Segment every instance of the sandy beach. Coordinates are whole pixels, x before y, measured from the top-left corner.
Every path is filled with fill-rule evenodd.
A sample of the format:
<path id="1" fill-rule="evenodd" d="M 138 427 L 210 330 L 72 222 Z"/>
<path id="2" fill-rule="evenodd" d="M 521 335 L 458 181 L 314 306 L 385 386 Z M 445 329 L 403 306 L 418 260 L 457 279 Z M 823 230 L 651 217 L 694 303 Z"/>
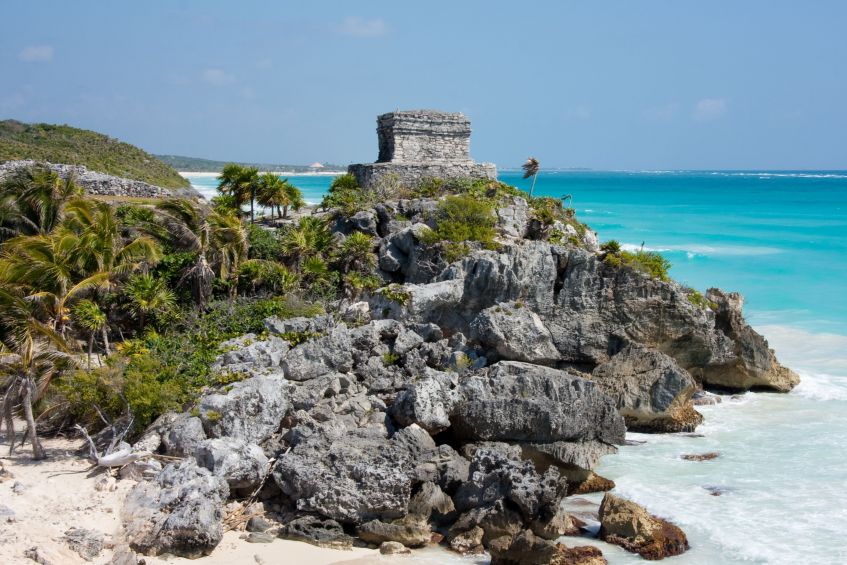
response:
<path id="1" fill-rule="evenodd" d="M 283 176 L 337 176 L 343 174 L 343 172 L 337 171 L 316 171 L 304 172 L 282 171 L 258 171 L 260 175 L 269 172 Z M 177 171 L 182 177 L 218 177 L 220 172 L 209 171 L 203 172 Z"/>

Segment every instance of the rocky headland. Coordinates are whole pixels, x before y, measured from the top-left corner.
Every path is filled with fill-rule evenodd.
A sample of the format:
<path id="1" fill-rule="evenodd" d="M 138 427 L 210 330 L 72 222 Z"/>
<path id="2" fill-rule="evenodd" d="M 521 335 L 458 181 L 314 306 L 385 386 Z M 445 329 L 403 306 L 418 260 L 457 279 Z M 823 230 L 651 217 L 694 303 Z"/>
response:
<path id="1" fill-rule="evenodd" d="M 340 241 L 358 231 L 372 236 L 383 287 L 355 300 L 345 300 L 335 312 L 311 318 L 266 319 L 266 332 L 229 341 L 215 364 L 218 371 L 241 375 L 244 379 L 205 395 L 188 412 L 162 416 L 133 447 L 178 458 L 160 470 L 158 464 L 132 463 L 142 480 L 129 493 L 123 512 L 125 540 L 136 553 L 202 556 L 214 550 L 226 529 L 251 520 L 266 534 L 331 547 L 386 544 L 385 552 L 442 542 L 457 552 L 490 552 L 493 563 L 605 563 L 595 547 L 567 547 L 556 542 L 561 535 L 579 533 L 582 522 L 562 509 L 568 494 L 612 489 L 613 484 L 592 472 L 602 456 L 616 452 L 628 429 L 649 432 L 693 431 L 702 420 L 692 398 L 704 388 L 787 391 L 799 382 L 794 373 L 780 365 L 764 339 L 743 321 L 741 296 L 712 289 L 699 298 L 683 286 L 610 259 L 592 231 L 561 222 L 540 227 L 525 199 L 509 196 L 496 206 L 496 248 L 471 245 L 464 256 L 448 261 L 423 240 L 434 225 L 438 198 L 385 201 L 350 216 L 338 216 L 332 231 Z M 608 495 L 600 509 L 601 537 L 652 560 L 679 553 L 689 546 L 682 531 L 633 503 Z"/>

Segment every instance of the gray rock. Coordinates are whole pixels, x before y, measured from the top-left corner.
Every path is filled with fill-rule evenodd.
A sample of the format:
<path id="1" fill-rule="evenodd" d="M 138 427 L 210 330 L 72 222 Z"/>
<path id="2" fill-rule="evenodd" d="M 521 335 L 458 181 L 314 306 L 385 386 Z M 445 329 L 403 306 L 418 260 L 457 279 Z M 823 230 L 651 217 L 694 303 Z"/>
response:
<path id="1" fill-rule="evenodd" d="M 412 496 L 408 508 L 409 515 L 420 521 L 425 522 L 432 520 L 439 523 L 447 521 L 454 517 L 455 509 L 454 503 L 450 496 L 444 493 L 438 485 L 430 481 L 422 483 L 419 491 Z"/>
<path id="2" fill-rule="evenodd" d="M 212 438 L 228 436 L 250 443 L 261 443 L 279 428 L 280 422 L 290 407 L 285 379 L 277 374 L 250 378 L 231 385 L 225 393 L 218 393 L 205 396 L 199 401 L 199 412 L 207 435 Z"/>
<path id="3" fill-rule="evenodd" d="M 520 197 L 513 197 L 508 205 L 498 207 L 496 211 L 497 217 L 497 227 L 501 234 L 507 237 L 518 238 L 522 238 L 526 236 L 528 227 L 529 215 L 530 210 L 526 200 Z"/>
<path id="4" fill-rule="evenodd" d="M 403 391 L 399 393 L 391 407 L 390 413 L 397 422 L 404 426 L 416 424 L 431 434 L 435 434 L 447 429 L 450 425 L 449 416 L 453 409 L 455 401 L 455 394 L 452 390 L 449 376 L 438 371 L 430 370 L 428 375 L 422 379 L 410 385 Z"/>
<path id="5" fill-rule="evenodd" d="M 394 352 L 399 355 L 403 355 L 411 350 L 416 348 L 424 343 L 424 338 L 413 331 L 408 329 L 402 329 L 397 336 L 393 348 Z"/>
<path id="6" fill-rule="evenodd" d="M 253 489 L 261 483 L 268 465 L 268 460 L 261 448 L 254 444 L 248 444 L 241 440 L 230 438 L 207 439 L 198 446 L 193 455 L 199 465 L 209 470 L 216 476 L 224 478 L 231 489 Z"/>
<path id="7" fill-rule="evenodd" d="M 220 541 L 223 534 L 222 520 L 223 516 L 222 507 L 230 492 L 223 478 L 212 475 L 207 469 L 199 467 L 193 460 L 186 460 L 181 463 L 166 466 L 155 481 L 138 483 L 128 494 L 122 512 L 126 539 L 132 549 L 142 554 L 155 555 L 166 553 L 187 557 L 197 557 L 209 554 Z"/>
<path id="8" fill-rule="evenodd" d="M 206 433 L 203 426 L 203 422 L 199 418 L 190 416 L 187 414 L 181 414 L 172 420 L 163 430 L 161 436 L 161 440 L 166 455 L 180 457 L 190 455 L 199 444 L 206 439 Z"/>
<path id="9" fill-rule="evenodd" d="M 433 464 L 430 470 L 425 464 L 435 453 L 435 444 L 427 433 L 413 424 L 388 438 L 383 427 L 363 428 L 348 431 L 323 428 L 305 438 L 280 458 L 274 472 L 274 478 L 284 493 L 296 502 L 298 510 L 317 513 L 341 522 L 360 524 L 373 519 L 390 520 L 406 515 L 413 483 L 434 478 L 437 472 Z"/>
<path id="10" fill-rule="evenodd" d="M 292 349 L 281 363 L 282 367 L 287 378 L 296 381 L 304 381 L 334 372 L 346 372 L 352 370 L 353 362 L 351 353 L 352 345 L 350 334 L 345 324 L 341 323 L 336 326 L 326 335 L 303 342 Z"/>
<path id="11" fill-rule="evenodd" d="M 268 530 L 273 526 L 272 523 L 265 518 L 261 516 L 253 516 L 248 519 L 246 526 L 246 531 L 251 532 L 264 532 Z"/>
<path id="12" fill-rule="evenodd" d="M 559 359 L 559 353 L 553 342 L 551 334 L 538 315 L 520 303 L 504 303 L 484 310 L 474 319 L 470 326 L 470 337 L 489 349 L 496 352 L 502 359 L 549 365 Z"/>
<path id="13" fill-rule="evenodd" d="M 312 317 L 299 317 L 284 319 L 274 316 L 265 319 L 264 324 L 266 330 L 273 335 L 315 333 L 322 333 L 327 331 L 333 327 L 336 322 L 331 315 L 323 315 Z"/>
<path id="14" fill-rule="evenodd" d="M 401 543 L 393 541 L 386 541 L 381 544 L 379 548 L 380 554 L 385 555 L 408 554 L 412 552 Z"/>
<path id="15" fill-rule="evenodd" d="M 465 379 L 458 388 L 459 401 L 456 403 L 451 421 L 454 432 L 458 437 L 470 440 L 485 440 L 545 443 L 560 441 L 579 441 L 598 440 L 608 443 L 623 443 L 625 431 L 623 420 L 616 410 L 613 401 L 601 392 L 596 384 L 563 371 L 529 364 L 509 361 L 497 363 L 487 370 L 483 376 L 475 376 Z"/>
<path id="16" fill-rule="evenodd" d="M 212 368 L 215 372 L 244 373 L 254 376 L 268 374 L 281 371 L 279 367 L 281 360 L 290 348 L 288 342 L 275 335 L 270 335 L 267 339 L 261 340 L 254 334 L 248 334 L 224 342 L 219 346 L 224 352 L 216 360 Z"/>
<path id="17" fill-rule="evenodd" d="M 462 514 L 450 528 L 447 537 L 448 543 L 452 544 L 455 538 L 478 527 L 483 530 L 482 544 L 487 547 L 491 541 L 502 536 L 514 536 L 525 526 L 522 516 L 517 511 L 513 510 L 501 499 L 488 506 L 474 508 Z"/>
<path id="18" fill-rule="evenodd" d="M 153 480 L 161 471 L 163 467 L 161 463 L 157 460 L 152 458 L 143 459 L 137 460 L 121 468 L 119 472 L 121 479 L 127 479 L 137 481 Z"/>
<path id="19" fill-rule="evenodd" d="M 311 515 L 304 515 L 289 522 L 279 531 L 279 537 L 299 541 L 303 541 L 321 547 L 327 547 L 339 549 L 351 548 L 354 539 L 345 533 L 342 526 L 334 520 Z"/>
<path id="20" fill-rule="evenodd" d="M 400 320 L 411 321 L 437 322 L 442 318 L 455 315 L 455 310 L 459 305 L 463 296 L 464 284 L 462 280 L 447 280 L 426 284 L 406 284 L 401 286 L 401 290 L 408 297 L 401 303 L 386 297 L 383 293 L 374 293 L 369 302 L 373 315 Z"/>
<path id="21" fill-rule="evenodd" d="M 278 537 L 268 532 L 252 532 L 247 535 L 246 540 L 249 543 L 272 543 Z"/>
<path id="22" fill-rule="evenodd" d="M 606 362 L 595 368 L 591 377 L 609 397 L 615 400 L 619 413 L 624 416 L 628 430 L 644 432 L 670 432 L 693 431 L 703 417 L 692 408 L 691 396 L 698 388 L 692 377 L 671 358 L 663 353 L 636 345 L 629 345 Z"/>
<path id="23" fill-rule="evenodd" d="M 597 466 L 603 456 L 616 453 L 618 448 L 600 441 L 592 441 L 574 442 L 558 441 L 549 443 L 525 443 L 521 445 L 522 456 L 531 460 L 538 466 L 543 468 L 549 465 L 555 465 L 570 481 L 581 482 L 587 479 L 591 470 Z"/>
<path id="24" fill-rule="evenodd" d="M 87 561 L 91 561 L 101 553 L 104 546 L 104 537 L 103 533 L 93 530 L 73 527 L 66 531 L 64 535 L 64 541 L 71 549 Z"/>

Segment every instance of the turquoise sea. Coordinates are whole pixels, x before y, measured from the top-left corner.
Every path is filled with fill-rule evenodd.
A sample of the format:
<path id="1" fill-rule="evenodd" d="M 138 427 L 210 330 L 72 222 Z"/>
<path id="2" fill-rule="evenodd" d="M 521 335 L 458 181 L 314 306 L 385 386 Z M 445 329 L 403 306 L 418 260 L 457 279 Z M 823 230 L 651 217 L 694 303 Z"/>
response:
<path id="1" fill-rule="evenodd" d="M 707 421 L 696 431 L 703 436 L 628 434 L 633 444 L 604 459 L 599 472 L 617 482 L 617 491 L 680 525 L 688 534 L 692 550 L 666 562 L 680 565 L 747 564 L 847 563 L 847 547 L 842 540 L 847 528 L 847 256 L 847 171 L 662 171 L 578 172 L 541 172 L 535 187 L 536 194 L 559 197 L 571 194 L 578 217 L 598 232 L 601 240 L 615 239 L 626 245 L 660 251 L 673 262 L 672 277 L 702 291 L 711 286 L 742 292 L 746 298 L 745 312 L 750 323 L 767 338 L 782 362 L 801 374 L 802 382 L 791 394 L 748 393 L 714 406 L 700 408 Z M 318 201 L 332 177 L 288 177 L 305 192 L 307 200 Z M 638 564 L 643 560 L 606 544 L 594 542 L 602 548 L 610 564 Z M 469 560 L 426 552 L 415 563 L 463 563 Z M 706 462 L 686 462 L 679 455 L 718 450 L 720 458 Z M 529 184 L 517 171 L 500 173 L 501 180 L 528 190 Z M 201 192 L 213 194 L 214 178 L 189 177 Z M 587 543 L 584 539 L 567 539 L 569 545 Z M 710 496 L 717 488 L 723 495 Z"/>

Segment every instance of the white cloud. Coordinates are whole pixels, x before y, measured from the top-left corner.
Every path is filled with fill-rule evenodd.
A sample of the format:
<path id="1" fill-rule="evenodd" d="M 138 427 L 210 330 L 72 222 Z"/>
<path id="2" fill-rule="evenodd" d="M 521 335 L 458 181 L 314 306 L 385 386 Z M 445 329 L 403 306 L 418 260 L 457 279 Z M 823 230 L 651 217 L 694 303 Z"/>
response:
<path id="1" fill-rule="evenodd" d="M 232 83 L 234 81 L 234 77 L 221 69 L 215 68 L 208 68 L 203 71 L 202 75 L 202 79 L 211 85 L 220 86 Z"/>
<path id="2" fill-rule="evenodd" d="M 724 116 L 727 112 L 727 103 L 726 99 L 720 98 L 706 98 L 701 100 L 696 104 L 694 112 L 694 119 L 698 121 L 710 121 L 718 119 Z"/>
<path id="3" fill-rule="evenodd" d="M 53 59 L 54 51 L 53 47 L 49 45 L 35 45 L 33 46 L 28 46 L 21 50 L 18 55 L 19 60 L 26 62 L 48 62 Z"/>
<path id="4" fill-rule="evenodd" d="M 367 20 L 357 16 L 349 16 L 343 20 L 338 29 L 342 34 L 355 37 L 378 37 L 386 34 L 388 30 L 386 23 L 381 19 L 375 19 Z"/>

